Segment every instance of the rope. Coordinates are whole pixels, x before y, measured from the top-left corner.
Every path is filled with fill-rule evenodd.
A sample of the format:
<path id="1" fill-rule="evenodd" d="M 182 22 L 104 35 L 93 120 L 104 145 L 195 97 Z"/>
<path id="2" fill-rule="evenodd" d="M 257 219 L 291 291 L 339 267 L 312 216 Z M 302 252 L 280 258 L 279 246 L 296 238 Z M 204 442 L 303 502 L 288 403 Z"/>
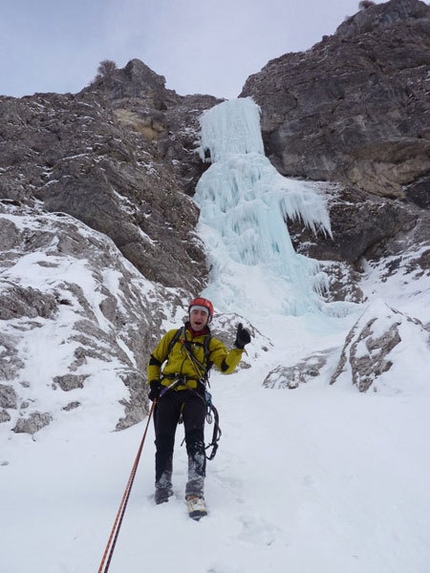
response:
<path id="1" fill-rule="evenodd" d="M 191 342 L 185 339 L 183 343 L 183 346 L 188 357 L 193 367 L 193 368 L 197 375 L 199 380 L 204 379 L 204 378 L 208 379 L 209 372 L 206 366 L 200 362 L 194 354 L 189 346 L 190 343 Z"/>
<path id="2" fill-rule="evenodd" d="M 101 561 L 98 573 L 107 573 L 109 569 L 110 564 L 116 544 L 131 491 L 137 470 L 141 454 L 143 448 L 147 433 L 151 417 L 152 417 L 156 403 L 154 399 L 149 413 L 147 423 L 142 438 L 137 454 L 132 467 L 131 473 L 126 486 L 117 514 Z M 106 566 L 104 566 L 106 560 Z"/>

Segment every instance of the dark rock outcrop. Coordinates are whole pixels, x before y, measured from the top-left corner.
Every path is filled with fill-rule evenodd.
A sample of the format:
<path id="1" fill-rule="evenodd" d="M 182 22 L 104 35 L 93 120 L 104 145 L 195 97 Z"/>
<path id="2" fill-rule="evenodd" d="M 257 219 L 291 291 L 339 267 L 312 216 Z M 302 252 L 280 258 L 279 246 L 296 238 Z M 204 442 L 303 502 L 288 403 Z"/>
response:
<path id="1" fill-rule="evenodd" d="M 341 24 L 333 36 L 326 37 L 307 52 L 286 54 L 272 61 L 246 81 L 241 96 L 251 96 L 261 106 L 263 135 L 268 156 L 281 173 L 288 176 L 335 181 L 385 197 L 407 197 L 423 206 L 428 205 L 430 168 L 430 77 L 430 7 L 418 0 L 392 0 L 361 11 Z"/>
<path id="2" fill-rule="evenodd" d="M 217 100 L 208 96 L 194 96 L 182 97 L 164 87 L 164 78 L 159 76 L 138 60 L 133 60 L 122 70 L 116 70 L 107 78 L 100 78 L 79 94 L 39 94 L 19 99 L 0 97 L 0 191 L 2 197 L 28 205 L 40 200 L 47 211 L 68 213 L 92 228 L 109 236 L 129 261 L 147 278 L 170 287 L 178 286 L 197 293 L 202 287 L 206 274 L 205 260 L 201 243 L 194 230 L 198 217 L 198 209 L 188 195 L 203 169 L 196 150 L 198 142 L 198 117 L 206 107 L 211 107 Z"/>
<path id="3" fill-rule="evenodd" d="M 16 424 L 12 430 L 16 433 L 23 433 L 34 434 L 50 424 L 53 420 L 52 415 L 48 412 L 40 413 L 42 412 L 35 412 L 30 414 L 29 418 L 19 418 Z"/>
<path id="4" fill-rule="evenodd" d="M 320 235 L 316 239 L 309 230 L 305 228 L 296 221 L 288 221 L 288 227 L 297 251 L 319 260 L 343 261 L 355 266 L 362 257 L 374 257 L 376 250 L 387 244 L 400 233 L 409 232 L 417 226 L 419 219 L 423 216 L 421 210 L 412 205 L 379 197 L 356 189 L 339 187 L 331 189 L 327 188 L 327 204 L 330 214 L 332 238 Z"/>

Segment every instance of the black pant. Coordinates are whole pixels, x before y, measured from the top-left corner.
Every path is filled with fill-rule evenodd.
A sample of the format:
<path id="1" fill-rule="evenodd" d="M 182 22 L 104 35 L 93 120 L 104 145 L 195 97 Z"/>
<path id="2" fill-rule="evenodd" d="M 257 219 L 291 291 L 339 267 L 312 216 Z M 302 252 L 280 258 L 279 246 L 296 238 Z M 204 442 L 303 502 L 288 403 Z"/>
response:
<path id="1" fill-rule="evenodd" d="M 156 487 L 171 489 L 172 464 L 176 430 L 181 414 L 183 420 L 185 432 L 185 440 L 188 457 L 188 480 L 185 494 L 203 496 L 204 481 L 206 466 L 206 459 L 204 441 L 204 428 L 206 412 L 206 404 L 202 396 L 195 392 L 188 390 L 169 390 L 158 400 L 154 414 L 156 455 L 155 459 Z"/>

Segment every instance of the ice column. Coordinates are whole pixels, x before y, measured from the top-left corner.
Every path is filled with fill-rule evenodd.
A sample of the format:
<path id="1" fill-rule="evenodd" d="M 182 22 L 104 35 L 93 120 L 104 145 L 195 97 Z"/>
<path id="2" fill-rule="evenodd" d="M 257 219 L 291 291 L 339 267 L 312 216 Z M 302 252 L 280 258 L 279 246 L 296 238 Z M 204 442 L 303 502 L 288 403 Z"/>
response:
<path id="1" fill-rule="evenodd" d="M 324 276 L 318 272 L 318 262 L 296 253 L 292 245 L 285 218 L 300 218 L 309 228 L 331 234 L 329 217 L 322 195 L 318 193 L 315 185 L 288 179 L 280 175 L 265 156 L 260 126 L 260 110 L 251 98 L 243 98 L 224 102 L 205 112 L 201 118 L 201 157 L 213 163 L 203 175 L 197 185 L 195 198 L 200 208 L 199 232 L 204 241 L 211 266 L 210 281 L 206 294 L 212 298 L 217 306 L 225 311 L 237 311 L 247 315 L 257 307 L 268 312 L 298 315 L 314 311 L 322 305 L 319 294 Z"/>

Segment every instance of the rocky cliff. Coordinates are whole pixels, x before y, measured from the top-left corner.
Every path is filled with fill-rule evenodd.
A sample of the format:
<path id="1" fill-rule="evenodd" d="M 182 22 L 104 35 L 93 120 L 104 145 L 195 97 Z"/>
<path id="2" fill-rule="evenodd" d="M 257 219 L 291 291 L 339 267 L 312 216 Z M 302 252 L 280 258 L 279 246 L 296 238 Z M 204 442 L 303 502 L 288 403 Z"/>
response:
<path id="1" fill-rule="evenodd" d="M 268 156 L 283 175 L 320 180 L 337 181 L 385 197 L 407 198 L 424 207 L 429 204 L 430 110 L 430 6 L 417 0 L 393 0 L 364 9 L 341 24 L 334 35 L 326 37 L 307 52 L 286 54 L 270 62 L 259 72 L 248 79 L 240 96 L 252 96 L 262 109 L 262 128 Z"/>
<path id="2" fill-rule="evenodd" d="M 200 290 L 205 274 L 204 255 L 194 229 L 199 215 L 188 195 L 202 170 L 198 156 L 194 152 L 198 142 L 198 116 L 218 101 L 210 96 L 193 96 L 181 97 L 164 88 L 164 78 L 156 74 L 138 60 L 133 60 L 126 67 L 98 80 L 77 95 L 38 94 L 20 99 L 0 98 L 0 142 L 1 196 L 28 206 L 40 201 L 48 212 L 62 211 L 75 217 L 90 227 L 109 236 L 125 256 L 148 279 L 160 282 L 166 286 L 181 286 L 193 290 Z"/>

